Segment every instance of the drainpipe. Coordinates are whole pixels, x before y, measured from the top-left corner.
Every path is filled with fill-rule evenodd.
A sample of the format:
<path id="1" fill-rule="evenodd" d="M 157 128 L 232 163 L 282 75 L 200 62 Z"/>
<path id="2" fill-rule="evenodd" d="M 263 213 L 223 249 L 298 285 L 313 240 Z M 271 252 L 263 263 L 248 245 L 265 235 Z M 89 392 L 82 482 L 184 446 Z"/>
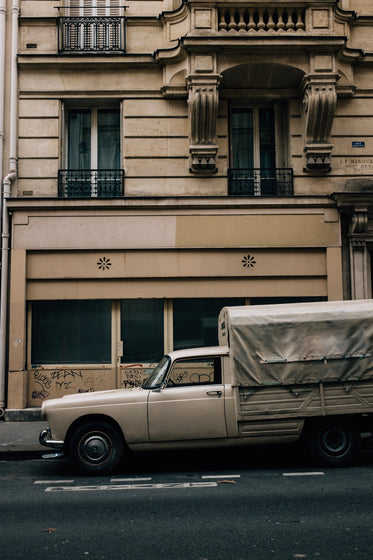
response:
<path id="1" fill-rule="evenodd" d="M 18 0 L 13 0 L 11 12 L 12 18 L 11 71 L 10 96 L 9 146 L 9 172 L 3 181 L 2 206 L 1 258 L 2 256 L 1 277 L 0 310 L 0 417 L 4 416 L 5 410 L 5 391 L 7 343 L 7 319 L 8 297 L 9 231 L 9 218 L 7 206 L 7 200 L 10 196 L 11 190 L 11 185 L 15 180 L 17 176 L 17 68 L 18 36 L 18 25 L 19 7 Z M 1 0 L 1 6 L 5 6 L 4 0 Z M 5 26 L 5 13 L 4 15 L 4 28 Z"/>
<path id="2" fill-rule="evenodd" d="M 4 141 L 4 107 L 5 85 L 5 43 L 6 21 L 6 0 L 0 0 L 0 182 L 3 176 L 3 163 Z M 0 198 L 0 216 L 1 214 L 1 196 Z"/>
<path id="3" fill-rule="evenodd" d="M 5 55 L 6 35 L 5 37 L 6 29 L 6 0 L 0 0 L 0 181 L 2 180 L 3 174 L 4 139 L 4 108 L 5 86 Z M 5 380 L 0 372 L 0 418 L 4 415 Z M 2 215 L 2 193 L 0 199 L 0 219 Z M 0 321 L 1 323 L 2 309 L 0 309 Z M 0 350 L 0 356 L 3 356 L 3 352 Z"/>

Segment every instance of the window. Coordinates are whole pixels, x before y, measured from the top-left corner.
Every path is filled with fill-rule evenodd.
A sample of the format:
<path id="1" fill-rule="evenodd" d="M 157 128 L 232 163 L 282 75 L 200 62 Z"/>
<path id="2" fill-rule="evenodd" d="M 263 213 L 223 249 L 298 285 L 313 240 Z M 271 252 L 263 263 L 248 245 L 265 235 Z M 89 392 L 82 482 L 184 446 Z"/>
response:
<path id="1" fill-rule="evenodd" d="M 229 176 L 229 192 L 233 195 L 260 196 L 270 196 L 282 194 L 292 194 L 292 170 L 286 167 L 286 138 L 284 118 L 284 109 L 278 104 L 247 106 L 237 101 L 231 104 L 231 166 Z"/>
<path id="2" fill-rule="evenodd" d="M 224 306 L 245 305 L 244 298 L 213 298 L 209 299 L 178 299 L 174 300 L 152 299 L 126 299 L 113 303 L 109 300 L 100 300 L 34 301 L 30 304 L 31 366 L 54 364 L 112 364 L 115 360 L 111 350 L 116 348 L 119 341 L 123 342 L 122 364 L 155 364 L 162 358 L 163 354 L 177 349 L 218 345 L 218 314 Z"/>
<path id="3" fill-rule="evenodd" d="M 70 0 L 65 7 L 61 8 L 63 16 L 60 18 L 59 27 L 59 48 L 60 52 L 125 52 L 124 6 L 121 6 L 119 0 L 93 0 L 88 2 L 87 0 Z"/>
<path id="4" fill-rule="evenodd" d="M 86 300 L 84 301 L 36 301 L 32 303 L 32 328 L 31 351 L 31 362 L 33 366 L 44 364 L 108 364 L 112 363 L 111 354 L 111 301 Z"/>
<path id="5" fill-rule="evenodd" d="M 221 383 L 221 359 L 219 358 L 202 357 L 195 359 L 186 359 L 178 360 L 172 367 L 167 384 L 169 387 L 178 386 L 216 384 Z"/>
<path id="6" fill-rule="evenodd" d="M 210 299 L 176 299 L 173 303 L 173 332 L 174 350 L 186 348 L 209 346 L 213 346 L 218 345 L 218 316 L 221 310 L 224 306 L 245 305 L 245 298 L 212 298 Z"/>
<path id="7" fill-rule="evenodd" d="M 238 169 L 253 168 L 270 169 L 276 167 L 275 158 L 274 112 L 273 107 L 256 107 L 252 108 L 233 108 L 232 115 L 232 147 L 233 167 Z"/>
<path id="8" fill-rule="evenodd" d="M 149 299 L 140 299 L 138 300 L 125 300 L 121 302 L 121 338 L 123 342 L 123 352 L 122 363 L 128 363 L 147 362 L 151 363 L 158 362 L 164 354 L 164 325 L 163 300 Z"/>
<path id="9" fill-rule="evenodd" d="M 325 301 L 328 299 L 325 297 L 310 296 L 310 297 L 260 297 L 250 298 L 250 305 L 269 305 L 284 304 L 295 303 L 316 302 Z"/>
<path id="10" fill-rule="evenodd" d="M 120 113 L 118 109 L 112 108 L 105 108 L 101 109 L 94 108 L 90 109 L 69 109 L 67 117 L 67 170 L 60 170 L 59 192 L 60 196 L 69 197 L 106 197 L 121 196 L 123 192 L 123 174 L 120 168 Z"/>

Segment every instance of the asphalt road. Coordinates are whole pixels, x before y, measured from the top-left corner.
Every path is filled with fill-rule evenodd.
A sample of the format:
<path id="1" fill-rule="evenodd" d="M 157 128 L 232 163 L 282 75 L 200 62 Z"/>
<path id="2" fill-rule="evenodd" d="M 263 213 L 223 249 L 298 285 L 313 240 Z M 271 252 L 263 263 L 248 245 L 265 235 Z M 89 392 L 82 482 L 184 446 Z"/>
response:
<path id="1" fill-rule="evenodd" d="M 364 454 L 356 466 L 342 469 L 320 469 L 311 466 L 289 448 L 271 448 L 254 455 L 239 451 L 223 455 L 216 451 L 203 454 L 177 454 L 143 455 L 111 477 L 82 477 L 64 460 L 0 461 L 1 522 L 0 527 L 1 557 L 14 560 L 23 558 L 78 560 L 82 559 L 181 560 L 288 560 L 298 558 L 326 560 L 373 559 L 373 453 Z"/>

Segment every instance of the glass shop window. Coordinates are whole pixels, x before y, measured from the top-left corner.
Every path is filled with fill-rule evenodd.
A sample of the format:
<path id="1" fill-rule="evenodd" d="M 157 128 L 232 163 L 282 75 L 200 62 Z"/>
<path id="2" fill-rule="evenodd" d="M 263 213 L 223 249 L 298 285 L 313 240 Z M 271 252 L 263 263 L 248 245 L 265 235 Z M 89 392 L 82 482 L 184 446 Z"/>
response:
<path id="1" fill-rule="evenodd" d="M 218 317 L 221 310 L 224 306 L 228 306 L 245 305 L 245 298 L 213 298 L 211 299 L 175 299 L 173 303 L 173 324 L 174 350 L 196 347 L 210 346 L 214 346 L 218 345 Z"/>
<path id="2" fill-rule="evenodd" d="M 148 299 L 128 300 L 130 299 L 121 301 L 121 338 L 123 342 L 123 352 L 122 363 L 143 363 L 141 362 L 155 363 L 159 361 L 164 353 L 164 323 L 163 300 L 159 299 Z"/>
<path id="3" fill-rule="evenodd" d="M 87 300 L 84 301 L 36 301 L 32 303 L 31 362 L 34 367 L 41 364 L 111 364 L 111 301 Z"/>

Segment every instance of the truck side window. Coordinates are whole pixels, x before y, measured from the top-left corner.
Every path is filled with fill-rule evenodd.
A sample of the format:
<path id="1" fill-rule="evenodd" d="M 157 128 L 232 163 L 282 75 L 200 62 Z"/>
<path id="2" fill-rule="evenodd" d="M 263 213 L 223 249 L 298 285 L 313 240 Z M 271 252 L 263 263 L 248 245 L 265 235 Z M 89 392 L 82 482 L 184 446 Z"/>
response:
<path id="1" fill-rule="evenodd" d="M 179 360 L 174 363 L 170 373 L 167 385 L 168 387 L 179 386 L 214 384 L 221 383 L 221 358 L 202 357 L 189 359 L 186 358 Z"/>

